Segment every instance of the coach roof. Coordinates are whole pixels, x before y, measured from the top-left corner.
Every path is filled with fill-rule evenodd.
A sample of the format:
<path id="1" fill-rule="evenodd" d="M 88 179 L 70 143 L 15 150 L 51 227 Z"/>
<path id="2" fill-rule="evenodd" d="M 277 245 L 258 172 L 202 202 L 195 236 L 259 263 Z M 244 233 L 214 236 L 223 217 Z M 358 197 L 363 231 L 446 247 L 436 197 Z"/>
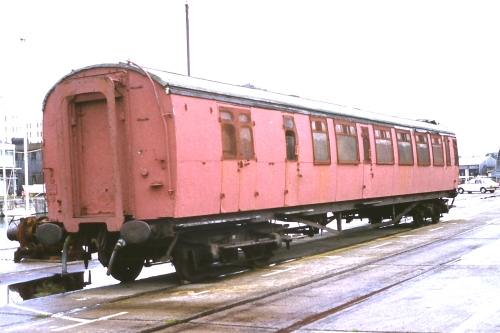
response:
<path id="1" fill-rule="evenodd" d="M 455 134 L 446 127 L 432 122 L 402 118 L 343 106 L 331 103 L 323 102 L 252 88 L 234 85 L 187 76 L 149 68 L 145 68 L 153 80 L 162 85 L 168 93 L 204 98 L 215 99 L 220 101 L 293 112 L 306 113 L 317 115 L 330 115 L 355 120 L 368 121 L 400 127 L 406 127 L 454 136 Z M 65 76 L 49 90 L 44 100 L 44 106 L 49 95 L 56 85 L 68 77 L 93 68 L 121 68 L 135 71 L 144 75 L 144 71 L 138 67 L 123 63 L 116 64 L 104 64 L 94 65 L 75 70 Z"/>

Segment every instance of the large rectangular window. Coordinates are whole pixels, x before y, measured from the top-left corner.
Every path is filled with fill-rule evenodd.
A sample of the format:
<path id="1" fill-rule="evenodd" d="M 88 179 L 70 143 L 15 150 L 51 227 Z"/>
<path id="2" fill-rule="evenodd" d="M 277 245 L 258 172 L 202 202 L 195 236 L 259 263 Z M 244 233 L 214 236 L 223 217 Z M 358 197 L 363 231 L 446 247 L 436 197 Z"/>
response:
<path id="1" fill-rule="evenodd" d="M 414 163 L 413 150 L 411 136 L 411 132 L 403 130 L 396 130 L 396 134 L 398 147 L 398 161 L 400 165 L 413 165 Z"/>
<path id="2" fill-rule="evenodd" d="M 330 164 L 330 154 L 328 133 L 327 120 L 326 118 L 312 117 L 310 119 L 311 125 L 313 144 L 314 164 Z"/>
<path id="3" fill-rule="evenodd" d="M 417 153 L 417 161 L 418 165 L 430 165 L 430 158 L 429 145 L 428 141 L 427 134 L 417 133 L 415 133 L 415 137 Z"/>
<path id="4" fill-rule="evenodd" d="M 376 164 L 394 164 L 394 155 L 392 139 L 391 130 L 390 128 L 374 127 L 374 133 L 376 148 Z"/>
<path id="5" fill-rule="evenodd" d="M 360 160 L 359 156 L 359 152 L 357 138 L 356 124 L 352 122 L 336 120 L 334 121 L 335 127 L 335 133 L 336 137 L 337 149 L 338 163 L 343 164 L 358 164 Z"/>
<path id="6" fill-rule="evenodd" d="M 247 160 L 255 158 L 254 156 L 252 122 L 251 121 L 250 112 L 246 110 L 230 109 L 221 109 L 220 112 L 221 132 L 222 138 L 222 150 L 224 159 L 242 159 Z"/>
<path id="7" fill-rule="evenodd" d="M 437 135 L 431 135 L 431 141 L 433 157 L 433 165 L 438 166 L 444 166 L 444 154 L 443 149 L 442 140 L 441 136 Z"/>

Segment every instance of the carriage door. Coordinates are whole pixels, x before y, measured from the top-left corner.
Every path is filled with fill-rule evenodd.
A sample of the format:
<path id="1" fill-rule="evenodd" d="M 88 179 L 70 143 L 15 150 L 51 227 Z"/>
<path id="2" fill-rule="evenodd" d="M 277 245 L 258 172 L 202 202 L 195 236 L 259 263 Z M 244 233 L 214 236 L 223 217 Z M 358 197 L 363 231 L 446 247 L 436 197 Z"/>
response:
<path id="1" fill-rule="evenodd" d="M 286 148 L 285 169 L 285 206 L 293 206 L 299 204 L 299 181 L 298 172 L 299 168 L 298 163 L 298 148 L 297 133 L 293 117 L 289 116 L 283 116 L 284 126 L 283 124 Z"/>
<path id="2" fill-rule="evenodd" d="M 223 154 L 222 161 L 221 211 L 223 213 L 250 210 L 255 209 L 256 187 L 256 162 L 254 152 L 253 127 L 250 109 L 230 108 L 220 108 L 220 116 Z"/>
<path id="3" fill-rule="evenodd" d="M 364 126 L 361 126 L 361 132 L 363 152 L 363 198 L 371 197 L 372 188 L 371 190 L 372 184 L 372 179 L 374 175 L 372 160 L 372 152 L 368 127 Z"/>
<path id="4" fill-rule="evenodd" d="M 62 97 L 61 112 L 59 152 L 61 156 L 65 156 L 63 168 L 67 181 L 62 185 L 62 190 L 69 199 L 63 206 L 65 222 L 77 224 L 88 221 L 100 221 L 108 223 L 108 230 L 118 230 L 123 222 L 123 213 L 130 213 L 129 200 L 125 193 L 129 192 L 128 182 L 129 176 L 127 160 L 125 153 L 127 144 L 125 134 L 125 123 L 120 116 L 125 113 L 126 104 L 123 99 L 127 98 L 115 88 L 113 79 L 107 76 L 97 76 L 90 78 L 84 78 L 71 80 L 57 88 Z"/>

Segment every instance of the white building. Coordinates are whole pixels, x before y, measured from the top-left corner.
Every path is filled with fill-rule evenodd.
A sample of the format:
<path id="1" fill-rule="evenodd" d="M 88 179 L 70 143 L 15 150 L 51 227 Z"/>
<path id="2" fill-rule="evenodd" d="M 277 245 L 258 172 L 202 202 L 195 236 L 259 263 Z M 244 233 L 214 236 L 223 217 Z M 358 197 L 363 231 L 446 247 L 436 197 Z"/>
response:
<path id="1" fill-rule="evenodd" d="M 14 144 L 0 143 L 0 196 L 2 197 L 6 196 L 6 190 L 8 195 L 13 194 L 17 186 L 17 182 L 15 170 L 15 157 L 14 159 L 15 146 Z"/>
<path id="2" fill-rule="evenodd" d="M 27 133 L 29 143 L 42 143 L 42 115 L 40 111 L 40 117 L 34 117 L 26 122 L 25 117 L 22 115 L 19 116 L 14 114 L 4 114 L 1 116 L 0 127 L 0 142 L 11 143 L 12 138 L 24 138 L 25 133 Z"/>

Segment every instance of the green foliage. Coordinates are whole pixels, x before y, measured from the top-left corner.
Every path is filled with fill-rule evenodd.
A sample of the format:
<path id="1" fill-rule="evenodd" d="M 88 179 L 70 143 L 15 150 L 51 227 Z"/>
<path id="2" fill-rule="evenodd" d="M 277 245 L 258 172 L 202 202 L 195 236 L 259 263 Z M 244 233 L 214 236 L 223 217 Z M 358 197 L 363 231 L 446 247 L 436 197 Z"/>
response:
<path id="1" fill-rule="evenodd" d="M 51 317 L 51 314 L 39 314 L 34 317 L 38 319 L 43 319 Z"/>
<path id="2" fill-rule="evenodd" d="M 57 294 L 62 293 L 66 291 L 64 287 L 64 286 L 59 285 L 48 282 L 44 282 L 41 286 L 37 287 L 37 293 L 33 296 L 36 297 L 40 297 Z"/>
<path id="3" fill-rule="evenodd" d="M 169 325 L 174 325 L 178 323 L 179 321 L 176 319 L 169 319 L 165 320 L 165 323 Z"/>

